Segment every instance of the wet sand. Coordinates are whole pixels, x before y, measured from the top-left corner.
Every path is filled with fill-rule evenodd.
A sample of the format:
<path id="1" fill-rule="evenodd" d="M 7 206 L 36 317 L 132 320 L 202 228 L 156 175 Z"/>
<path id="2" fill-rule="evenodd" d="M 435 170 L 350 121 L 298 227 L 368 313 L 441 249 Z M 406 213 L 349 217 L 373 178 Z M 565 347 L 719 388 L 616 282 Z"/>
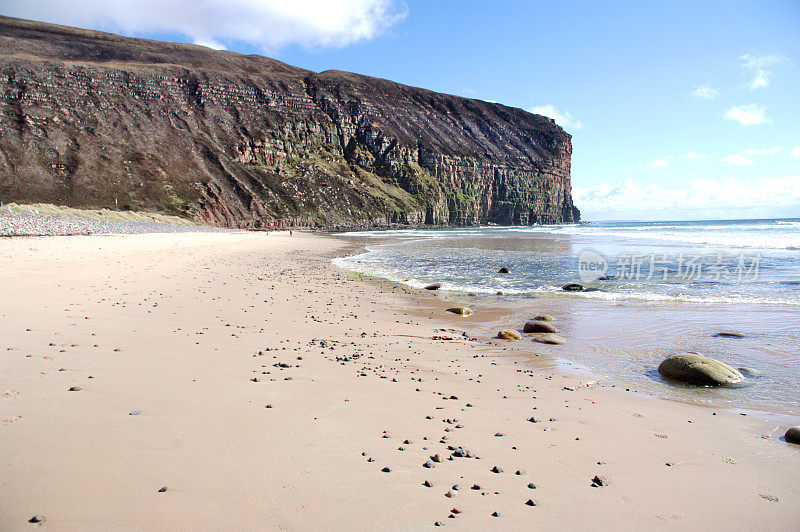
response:
<path id="1" fill-rule="evenodd" d="M 407 292 L 397 285 L 346 273 L 328 262 L 346 246 L 336 239 L 299 234 L 223 233 L 20 238 L 0 240 L 2 263 L 0 481 L 0 529 L 28 530 L 31 516 L 44 516 L 43 527 L 68 530 L 161 529 L 319 530 L 429 529 L 437 522 L 455 529 L 593 528 L 598 529 L 795 529 L 800 522 L 799 448 L 780 440 L 786 427 L 766 418 L 663 400 L 599 384 L 584 376 L 563 373 L 548 356 L 533 357 L 524 342 L 506 342 L 475 333 L 465 318 L 443 312 L 448 303 L 439 295 Z"/>

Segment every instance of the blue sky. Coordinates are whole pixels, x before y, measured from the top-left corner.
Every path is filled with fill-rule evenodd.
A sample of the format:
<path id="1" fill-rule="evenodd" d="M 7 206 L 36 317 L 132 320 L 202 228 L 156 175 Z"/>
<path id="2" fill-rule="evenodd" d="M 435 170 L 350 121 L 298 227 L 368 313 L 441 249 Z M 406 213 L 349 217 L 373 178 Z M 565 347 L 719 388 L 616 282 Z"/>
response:
<path id="1" fill-rule="evenodd" d="M 65 4 L 54 0 L 6 0 L 0 13 L 151 38 L 200 43 L 246 53 L 260 53 L 315 71 L 339 68 L 440 91 L 493 101 L 553 116 L 573 137 L 573 183 L 575 200 L 587 219 L 660 219 L 766 217 L 800 217 L 800 3 L 796 1 L 622 1 L 456 2 L 377 0 L 320 1 L 234 0 L 89 0 Z"/>

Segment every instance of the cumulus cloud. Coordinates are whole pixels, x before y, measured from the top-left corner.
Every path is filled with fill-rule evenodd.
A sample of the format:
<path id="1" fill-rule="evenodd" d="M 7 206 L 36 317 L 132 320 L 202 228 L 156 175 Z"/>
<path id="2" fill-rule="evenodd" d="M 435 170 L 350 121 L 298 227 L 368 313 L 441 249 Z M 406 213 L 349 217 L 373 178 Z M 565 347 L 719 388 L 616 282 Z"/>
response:
<path id="1" fill-rule="evenodd" d="M 740 56 L 742 66 L 748 73 L 751 77 L 748 83 L 748 87 L 752 90 L 765 88 L 770 85 L 772 74 L 771 66 L 785 62 L 786 58 L 775 56 L 755 56 L 748 54 Z"/>
<path id="2" fill-rule="evenodd" d="M 651 162 L 647 165 L 651 168 L 663 168 L 669 166 L 670 162 L 674 158 L 671 154 L 664 157 Z"/>
<path id="3" fill-rule="evenodd" d="M 4 0 L 4 15 L 124 33 L 131 35 L 145 35 L 160 32 L 174 32 L 188 37 L 192 42 L 217 48 L 225 41 L 247 42 L 265 51 L 272 51 L 291 44 L 310 46 L 338 47 L 373 38 L 407 16 L 407 7 L 396 0 L 114 0 L 83 0 L 79 2 L 65 2 L 61 0 Z"/>
<path id="4" fill-rule="evenodd" d="M 771 119 L 766 116 L 766 108 L 755 104 L 748 104 L 750 105 L 735 106 L 728 109 L 724 114 L 724 118 L 738 122 L 743 125 L 757 125 L 771 122 Z"/>
<path id="5" fill-rule="evenodd" d="M 693 90 L 691 94 L 695 99 L 702 100 L 713 100 L 718 96 L 719 92 L 715 89 L 709 86 L 699 86 Z"/>
<path id="6" fill-rule="evenodd" d="M 721 158 L 720 161 L 730 166 L 752 166 L 756 164 L 753 160 L 748 157 L 740 154 L 734 154 Z"/>
<path id="7" fill-rule="evenodd" d="M 790 157 L 800 159 L 800 145 L 798 145 L 793 148 L 790 153 Z"/>
<path id="8" fill-rule="evenodd" d="M 640 185 L 630 180 L 625 180 L 617 184 L 602 184 L 584 188 L 573 186 L 573 201 L 585 213 L 592 213 L 599 218 L 606 218 L 615 214 L 626 213 L 647 218 L 648 212 L 667 220 L 672 213 L 692 211 L 691 216 L 701 217 L 712 209 L 725 210 L 734 218 L 736 213 L 730 211 L 757 208 L 778 208 L 800 205 L 800 175 L 780 178 L 763 178 L 744 180 L 730 178 L 721 180 L 707 179 L 692 179 L 684 186 L 673 188 L 664 188 L 657 184 Z"/>
<path id="9" fill-rule="evenodd" d="M 535 106 L 528 109 L 529 112 L 553 118 L 557 124 L 565 128 L 578 130 L 583 127 L 583 123 L 579 120 L 575 120 L 569 112 L 560 112 L 554 105 L 548 104 L 541 106 Z"/>

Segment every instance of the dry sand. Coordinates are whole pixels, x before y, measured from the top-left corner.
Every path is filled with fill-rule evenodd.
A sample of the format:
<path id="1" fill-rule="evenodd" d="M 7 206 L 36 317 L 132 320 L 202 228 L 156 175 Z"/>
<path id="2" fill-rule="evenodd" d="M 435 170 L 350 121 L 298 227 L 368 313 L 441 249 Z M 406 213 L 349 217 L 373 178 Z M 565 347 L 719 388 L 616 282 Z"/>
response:
<path id="1" fill-rule="evenodd" d="M 236 233 L 24 238 L 0 240 L 2 266 L 0 480 L 0 530 L 28 530 L 30 517 L 42 514 L 44 528 L 76 530 L 384 530 L 431 529 L 437 521 L 452 529 L 748 529 L 797 530 L 800 526 L 800 449 L 779 439 L 786 427 L 751 415 L 661 400 L 600 385 L 529 358 L 516 342 L 462 336 L 471 320 L 480 320 L 480 308 L 469 319 L 446 313 L 434 293 L 408 294 L 397 286 L 348 274 L 328 263 L 345 245 L 335 239 L 297 234 Z M 468 450 L 473 457 L 452 457 L 447 445 Z M 430 469 L 422 466 L 435 453 L 443 460 Z M 607 486 L 591 487 L 595 475 L 606 477 Z"/>

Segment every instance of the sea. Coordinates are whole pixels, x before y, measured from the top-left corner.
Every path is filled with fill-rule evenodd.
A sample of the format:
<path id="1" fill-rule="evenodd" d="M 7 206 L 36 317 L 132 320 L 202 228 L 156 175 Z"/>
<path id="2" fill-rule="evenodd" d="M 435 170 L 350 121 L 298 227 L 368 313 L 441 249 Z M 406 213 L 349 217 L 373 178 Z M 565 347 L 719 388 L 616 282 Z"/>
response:
<path id="1" fill-rule="evenodd" d="M 566 345 L 544 345 L 527 340 L 532 354 L 547 357 L 560 366 L 595 376 L 603 382 L 670 399 L 795 416 L 800 414 L 800 219 L 633 222 L 602 222 L 570 225 L 402 230 L 353 232 L 336 235 L 357 244 L 355 253 L 334 259 L 335 265 L 354 272 L 390 280 L 416 288 L 441 282 L 438 297 L 484 310 L 464 320 L 464 326 L 488 336 L 500 328 L 521 328 L 525 321 L 540 313 L 552 314 Z M 661 380 L 656 368 L 666 356 L 683 351 L 699 352 L 743 369 L 746 379 L 741 385 L 722 388 L 683 386 Z M 563 290 L 569 284 L 581 284 L 582 291 Z M 742 336 L 721 336 L 717 333 L 735 333 Z"/>

